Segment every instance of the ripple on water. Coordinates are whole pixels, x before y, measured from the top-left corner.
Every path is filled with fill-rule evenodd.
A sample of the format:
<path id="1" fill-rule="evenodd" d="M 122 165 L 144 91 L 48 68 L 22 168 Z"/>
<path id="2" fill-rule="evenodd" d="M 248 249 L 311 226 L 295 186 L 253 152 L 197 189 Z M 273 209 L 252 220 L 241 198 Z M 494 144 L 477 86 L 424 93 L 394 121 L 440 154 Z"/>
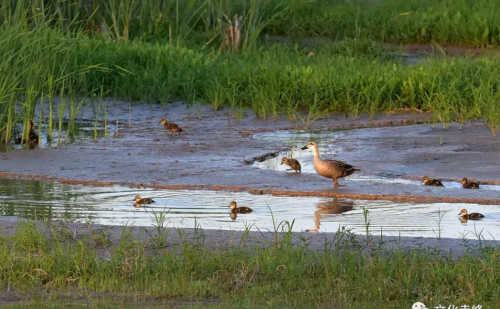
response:
<path id="1" fill-rule="evenodd" d="M 440 233 L 441 237 L 460 238 L 477 238 L 473 231 L 481 232 L 486 239 L 500 239 L 500 212 L 497 207 L 473 204 L 449 203 L 422 204 L 416 203 L 398 203 L 387 201 L 374 201 L 311 197 L 297 197 L 258 195 L 238 192 L 173 190 L 134 189 L 120 186 L 106 187 L 93 187 L 27 180 L 0 179 L 0 214 L 27 218 L 64 219 L 85 223 L 90 217 L 94 223 L 117 225 L 151 226 L 155 224 L 155 212 L 166 212 L 167 226 L 192 229 L 196 223 L 204 229 L 241 230 L 252 225 L 262 230 L 273 229 L 273 220 L 294 222 L 293 231 L 317 230 L 323 232 L 334 232 L 344 225 L 359 234 L 365 234 L 365 221 L 362 208 L 369 210 L 368 218 L 372 233 L 379 235 L 436 237 Z M 487 216 L 482 220 L 462 223 L 457 215 L 462 208 L 466 208 L 471 212 L 481 212 Z M 247 206 L 254 209 L 253 213 L 240 215 L 233 221 L 230 216 L 229 203 L 233 200 L 237 201 L 239 206 Z M 137 195 L 154 198 L 156 203 L 138 209 L 134 207 L 133 198 Z"/>

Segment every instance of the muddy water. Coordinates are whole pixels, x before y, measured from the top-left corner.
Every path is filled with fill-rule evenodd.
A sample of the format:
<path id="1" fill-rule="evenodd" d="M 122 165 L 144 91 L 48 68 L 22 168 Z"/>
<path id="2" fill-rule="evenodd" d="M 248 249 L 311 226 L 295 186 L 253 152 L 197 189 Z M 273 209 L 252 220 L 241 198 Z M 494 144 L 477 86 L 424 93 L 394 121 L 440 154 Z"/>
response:
<path id="1" fill-rule="evenodd" d="M 34 128 L 41 140 L 40 145 L 36 145 L 36 147 L 45 148 L 56 147 L 62 144 L 82 142 L 81 143 L 94 141 L 95 137 L 100 138 L 108 136 L 109 137 L 113 136 L 113 135 L 116 130 L 116 126 L 113 124 L 107 124 L 106 129 L 101 122 L 96 125 L 95 127 L 93 122 L 79 122 L 74 125 L 74 134 L 68 134 L 68 125 L 64 124 L 61 129 L 60 139 L 57 123 L 53 129 L 52 136 L 53 134 L 52 140 L 47 140 L 47 135 L 48 131 L 46 126 L 42 126 L 41 134 L 38 128 Z M 23 149 L 34 149 L 33 145 L 21 145 L 15 144 L 13 140 L 11 144 L 0 144 L 0 152 Z M 22 133 L 22 127 L 18 125 L 17 136 L 14 137 L 20 137 Z"/>
<path id="2" fill-rule="evenodd" d="M 197 224 L 205 229 L 242 230 L 249 226 L 253 230 L 273 230 L 273 216 L 276 223 L 285 221 L 294 222 L 293 231 L 304 231 L 335 232 L 341 227 L 351 228 L 355 233 L 364 234 L 366 230 L 363 208 L 368 210 L 369 229 L 375 234 L 431 237 L 476 238 L 479 232 L 487 239 L 500 239 L 500 211 L 498 207 L 473 204 L 437 204 L 395 203 L 387 201 L 374 201 L 305 197 L 280 197 L 242 193 L 206 191 L 134 189 L 120 186 L 106 187 L 93 187 L 61 184 L 56 182 L 47 182 L 23 180 L 0 179 L 0 215 L 42 219 L 65 219 L 73 221 L 84 222 L 90 219 L 95 223 L 114 225 L 150 226 L 155 224 L 155 213 L 166 212 L 167 227 L 192 228 Z M 462 208 L 485 214 L 487 218 L 477 221 L 462 222 L 457 215 Z M 231 218 L 229 204 L 233 199 L 241 206 L 251 207 L 254 212 Z M 156 202 L 150 206 L 139 208 L 134 207 L 133 199 L 135 195 L 154 198 Z"/>
<path id="3" fill-rule="evenodd" d="M 318 146 L 322 158 L 335 160 L 337 154 L 347 150 L 335 144 L 335 141 L 343 132 L 321 131 L 312 132 L 296 131 L 275 131 L 255 134 L 253 138 L 265 140 L 282 141 L 288 151 L 281 151 L 277 157 L 272 157 L 260 162 L 256 161 L 253 165 L 258 168 L 265 169 L 271 169 L 280 172 L 296 173 L 293 171 L 289 171 L 290 167 L 284 164 L 282 166 L 281 161 L 284 156 L 291 157 L 298 159 L 301 164 L 301 169 L 302 173 L 316 173 L 313 164 L 313 156 L 310 150 L 299 150 L 310 141 L 314 141 Z M 412 185 L 421 185 L 420 181 L 387 176 L 388 175 L 364 175 L 362 171 L 347 178 L 354 181 L 365 181 L 389 184 Z M 461 188 L 461 183 L 450 181 L 442 181 L 445 188 Z M 500 190 L 500 186 L 496 185 L 480 185 L 481 189 L 486 190 Z M 356 162 L 347 162 L 354 165 Z M 444 188 L 434 188 L 439 190 Z"/>

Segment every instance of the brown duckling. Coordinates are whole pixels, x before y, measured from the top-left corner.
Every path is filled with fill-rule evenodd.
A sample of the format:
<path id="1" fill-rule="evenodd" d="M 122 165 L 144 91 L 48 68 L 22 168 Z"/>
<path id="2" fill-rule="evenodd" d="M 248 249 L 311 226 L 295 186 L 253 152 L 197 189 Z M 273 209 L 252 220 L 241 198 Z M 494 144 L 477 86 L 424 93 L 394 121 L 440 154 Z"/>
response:
<path id="1" fill-rule="evenodd" d="M 22 139 L 22 137 L 20 137 L 15 140 L 15 144 L 23 144 L 27 143 L 34 144 L 38 144 L 39 138 L 34 129 L 34 122 L 31 120 L 29 120 L 29 128 L 28 139 L 27 141 Z"/>
<path id="2" fill-rule="evenodd" d="M 338 179 L 349 176 L 356 172 L 361 170 L 351 165 L 341 161 L 333 160 L 323 160 L 320 158 L 319 151 L 317 145 L 313 142 L 309 142 L 307 145 L 301 148 L 302 150 L 309 149 L 313 151 L 314 157 L 314 167 L 317 173 L 322 176 L 333 180 L 335 189 L 339 186 Z"/>
<path id="3" fill-rule="evenodd" d="M 231 209 L 231 212 L 234 212 L 239 214 L 250 213 L 254 211 L 251 208 L 247 207 L 237 207 L 237 203 L 234 201 L 232 201 L 230 205 Z"/>
<path id="4" fill-rule="evenodd" d="M 461 182 L 463 188 L 468 189 L 479 189 L 479 185 L 478 183 L 473 181 L 469 181 L 467 178 L 463 178 Z"/>
<path id="5" fill-rule="evenodd" d="M 30 129 L 28 137 L 29 138 L 29 142 L 37 144 L 39 140 L 39 138 L 35 131 L 34 130 L 34 123 L 31 119 L 29 122 L 30 124 Z"/>
<path id="6" fill-rule="evenodd" d="M 153 199 L 149 198 L 141 198 L 138 194 L 135 198 L 135 201 L 136 205 L 138 204 L 142 205 L 143 204 L 150 204 L 156 202 Z"/>
<path id="7" fill-rule="evenodd" d="M 466 209 L 462 209 L 458 215 L 465 219 L 472 219 L 472 220 L 484 218 L 485 216 L 483 214 L 477 213 L 471 213 L 469 214 Z"/>
<path id="8" fill-rule="evenodd" d="M 287 171 L 294 170 L 297 172 L 301 173 L 301 165 L 299 161 L 295 159 L 291 158 L 283 157 L 280 165 L 286 164 L 287 165 L 291 167 L 291 169 L 287 169 Z"/>
<path id="9" fill-rule="evenodd" d="M 440 180 L 436 179 L 430 179 L 426 176 L 424 176 L 421 183 L 427 186 L 439 186 L 444 187 L 444 186 Z"/>
<path id="10" fill-rule="evenodd" d="M 160 122 L 160 123 L 164 125 L 165 129 L 171 132 L 171 136 L 174 132 L 178 132 L 179 134 L 179 136 L 182 131 L 183 133 L 183 129 L 178 125 L 174 123 L 169 123 L 166 118 L 162 118 Z"/>

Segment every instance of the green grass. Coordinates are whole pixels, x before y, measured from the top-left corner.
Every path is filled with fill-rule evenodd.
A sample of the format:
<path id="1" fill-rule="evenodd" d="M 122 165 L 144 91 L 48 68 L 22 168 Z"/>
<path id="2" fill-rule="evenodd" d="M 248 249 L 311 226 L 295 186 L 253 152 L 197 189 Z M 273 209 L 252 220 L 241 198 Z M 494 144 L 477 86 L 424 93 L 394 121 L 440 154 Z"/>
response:
<path id="1" fill-rule="evenodd" d="M 307 0 L 188 0 L 184 1 L 174 0 L 121 0 L 19 1 L 1 0 L 0 5 L 0 23 L 11 24 L 23 23 L 30 26 L 36 26 L 49 20 L 55 15 L 58 18 L 50 23 L 65 31 L 85 30 L 92 35 L 102 35 L 114 39 L 157 41 L 177 43 L 195 42 L 205 43 L 221 30 L 217 19 L 226 22 L 226 14 L 231 20 L 235 13 L 243 17 L 244 36 L 249 39 L 249 45 L 253 44 L 259 34 L 316 37 L 326 37 L 332 39 L 357 38 L 369 38 L 386 42 L 405 43 L 430 43 L 434 42 L 463 45 L 482 46 L 498 46 L 500 42 L 500 18 L 497 13 L 500 9 L 500 2 L 493 0 L 383 0 L 377 1 Z"/>
<path id="2" fill-rule="evenodd" d="M 345 112 L 354 117 L 362 113 L 373 113 L 405 108 L 432 112 L 435 122 L 441 122 L 445 128 L 450 121 L 464 122 L 477 118 L 483 118 L 494 133 L 499 129 L 500 121 L 497 104 L 500 86 L 500 64 L 493 59 L 442 58 L 428 59 L 412 67 L 392 60 L 382 53 L 371 55 L 369 51 L 377 50 L 377 45 L 364 41 L 346 41 L 334 47 L 317 48 L 315 57 L 307 57 L 308 51 L 290 47 L 278 46 L 249 53 L 224 55 L 168 44 L 116 41 L 93 39 L 83 36 L 67 36 L 49 28 L 27 31 L 16 27 L 0 30 L 0 39 L 7 43 L 0 46 L 0 70 L 9 73 L 0 76 L 0 112 L 0 126 L 5 126 L 3 132 L 8 133 L 13 123 L 33 118 L 41 95 L 52 108 L 52 113 L 43 117 L 51 125 L 53 118 L 58 119 L 60 129 L 64 112 L 68 110 L 72 121 L 76 120 L 76 112 L 86 103 L 75 96 L 97 96 L 98 110 L 105 111 L 101 98 L 107 96 L 166 103 L 179 98 L 188 102 L 206 102 L 216 108 L 229 105 L 235 112 L 244 108 L 251 108 L 261 117 L 276 117 L 283 115 L 291 119 L 306 119 L 299 114 L 304 111 L 314 115 L 330 112 Z M 105 112 L 100 112 L 95 115 L 105 121 Z M 10 138 L 6 133 L 4 141 Z"/>
<path id="3" fill-rule="evenodd" d="M 55 130 L 61 131 L 65 121 L 70 136 L 79 112 L 86 105 L 93 105 L 95 121 L 107 122 L 105 97 L 167 103 L 173 100 L 185 100 L 188 104 L 209 103 L 216 109 L 229 106 L 238 118 L 244 109 L 251 108 L 260 118 L 283 116 L 309 124 L 320 115 L 332 112 L 343 112 L 356 118 L 362 113 L 373 114 L 398 109 L 423 110 L 433 113 L 433 122 L 440 122 L 446 128 L 450 121 L 464 122 L 480 117 L 487 123 L 494 136 L 500 127 L 500 116 L 498 103 L 500 84 L 498 62 L 494 59 L 444 58 L 428 59 L 410 67 L 396 60 L 374 40 L 401 42 L 433 42 L 478 45 L 495 45 L 498 36 L 495 15 L 491 14 L 500 4 L 494 1 L 411 1 L 391 0 L 347 3 L 327 0 L 286 2 L 249 0 L 227 1 L 141 1 L 131 0 L 83 1 L 74 0 L 66 2 L 18 1 L 0 1 L 0 138 L 5 144 L 15 137 L 16 123 L 23 123 L 22 135 L 28 135 L 27 122 L 34 118 L 38 128 L 45 123 L 49 139 Z M 234 13 L 243 15 L 240 53 L 219 53 L 223 33 Z M 266 45 L 265 36 L 286 33 L 290 35 L 326 37 L 343 40 L 332 43 L 307 46 L 284 44 Z M 46 103 L 49 108 L 48 114 L 38 113 Z M 481 23 L 489 28 L 485 36 Z M 307 57 L 312 50 L 316 56 Z"/>
<path id="4" fill-rule="evenodd" d="M 150 240 L 140 241 L 133 239 L 125 227 L 120 242 L 114 247 L 107 246 L 108 258 L 101 258 L 95 248 L 92 234 L 81 240 L 72 240 L 73 231 L 61 226 L 48 225 L 49 236 L 45 236 L 35 223 L 20 223 L 12 236 L 0 238 L 0 280 L 4 291 L 21 295 L 23 299 L 45 299 L 49 297 L 57 304 L 58 295 L 93 295 L 97 299 L 117 301 L 129 299 L 163 299 L 201 301 L 215 299 L 220 301 L 216 307 L 228 308 L 233 307 L 340 308 L 369 308 L 375 304 L 385 304 L 384 308 L 401 308 L 419 300 L 428 305 L 449 304 L 482 304 L 484 308 L 495 308 L 500 304 L 500 286 L 496 274 L 500 269 L 497 248 L 482 246 L 478 254 L 469 254 L 456 258 L 452 254 L 433 249 L 397 249 L 386 251 L 383 245 L 377 245 L 377 237 L 372 236 L 372 253 L 363 252 L 367 243 L 346 231 L 340 231 L 330 244 L 326 243 L 323 250 L 308 250 L 306 242 L 301 241 L 296 245 L 291 244 L 291 234 L 285 229 L 276 233 L 278 239 L 262 247 L 251 248 L 238 245 L 207 250 L 203 243 L 202 230 L 196 229 L 194 233 L 196 240 L 170 244 L 169 249 L 150 250 L 149 243 L 155 243 L 153 234 Z"/>

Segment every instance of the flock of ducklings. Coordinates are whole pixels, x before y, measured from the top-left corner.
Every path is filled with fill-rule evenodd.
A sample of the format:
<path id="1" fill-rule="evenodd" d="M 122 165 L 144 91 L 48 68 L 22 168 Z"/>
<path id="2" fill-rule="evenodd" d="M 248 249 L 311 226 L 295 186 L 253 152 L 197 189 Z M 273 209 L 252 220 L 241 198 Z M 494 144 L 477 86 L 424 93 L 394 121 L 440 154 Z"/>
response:
<path id="1" fill-rule="evenodd" d="M 251 208 L 243 206 L 238 207 L 236 202 L 232 201 L 229 206 L 231 210 L 230 216 L 232 220 L 236 219 L 238 214 L 245 214 L 253 212 Z M 143 205 L 147 205 L 155 202 L 153 199 L 149 198 L 141 198 L 141 196 L 137 195 L 136 194 L 135 201 L 135 207 L 140 209 Z"/>
<path id="2" fill-rule="evenodd" d="M 424 176 L 421 183 L 427 186 L 435 186 L 444 187 L 444 186 L 440 180 L 436 179 L 430 179 L 426 176 Z M 471 181 L 466 178 L 461 179 L 462 188 L 467 189 L 479 189 L 479 185 L 477 182 Z"/>
<path id="3" fill-rule="evenodd" d="M 326 178 L 331 178 L 334 182 L 334 187 L 339 187 L 338 179 L 348 176 L 360 170 L 353 166 L 341 161 L 331 160 L 322 160 L 319 155 L 319 151 L 317 146 L 314 142 L 310 142 L 305 146 L 300 149 L 312 149 L 314 156 L 314 167 L 317 173 Z M 290 170 L 301 173 L 301 164 L 297 159 L 282 157 L 281 165 L 285 164 L 290 166 Z M 466 209 L 462 209 L 459 215 L 464 219 L 480 219 L 484 217 L 484 215 L 477 213 L 468 213 Z M 422 180 L 422 184 L 429 186 L 438 186 L 445 187 L 439 179 L 430 179 L 425 175 Z M 479 189 L 479 185 L 477 182 L 471 181 L 464 177 L 461 181 L 462 187 L 466 189 Z"/>
<path id="4" fill-rule="evenodd" d="M 338 179 L 346 177 L 361 170 L 353 166 L 342 161 L 332 160 L 322 160 L 319 154 L 319 150 L 317 146 L 314 142 L 310 142 L 300 149 L 304 150 L 308 149 L 312 150 L 314 157 L 314 167 L 317 173 L 322 176 L 333 180 L 335 188 L 339 186 Z M 16 144 L 23 144 L 27 143 L 31 145 L 38 144 L 39 138 L 34 129 L 34 123 L 31 119 L 29 122 L 29 128 L 28 141 L 18 137 L 15 141 Z M 230 202 L 231 213 L 231 217 L 234 221 L 238 214 L 252 213 L 253 211 L 250 207 L 238 207 L 236 201 Z M 280 165 L 286 164 L 291 168 L 286 171 L 294 170 L 297 173 L 301 173 L 301 165 L 298 159 L 283 157 Z M 166 130 L 171 132 L 171 136 L 175 132 L 180 133 L 184 131 L 177 123 L 168 122 L 166 118 L 162 118 L 160 122 Z M 466 209 L 462 209 L 459 215 L 465 219 L 479 219 L 484 218 L 484 215 L 477 213 L 468 213 Z M 422 180 L 422 184 L 429 186 L 438 186 L 445 187 L 439 179 L 430 179 L 425 175 Z M 468 189 L 479 189 L 479 183 L 463 178 L 461 182 L 463 188 Z M 141 198 L 138 194 L 135 198 L 135 207 L 139 208 L 143 205 L 156 202 L 150 198 Z"/>
<path id="5" fill-rule="evenodd" d="M 463 219 L 468 220 L 466 219 L 475 220 L 483 218 L 484 218 L 484 215 L 479 213 L 471 213 L 469 214 L 466 209 L 462 209 L 460 213 L 459 214 Z M 444 186 L 440 180 L 436 179 L 431 179 L 426 176 L 424 176 L 421 183 L 427 186 L 435 186 L 444 187 Z M 467 189 L 479 189 L 479 185 L 477 182 L 471 181 L 466 178 L 461 179 L 462 188 Z"/>

